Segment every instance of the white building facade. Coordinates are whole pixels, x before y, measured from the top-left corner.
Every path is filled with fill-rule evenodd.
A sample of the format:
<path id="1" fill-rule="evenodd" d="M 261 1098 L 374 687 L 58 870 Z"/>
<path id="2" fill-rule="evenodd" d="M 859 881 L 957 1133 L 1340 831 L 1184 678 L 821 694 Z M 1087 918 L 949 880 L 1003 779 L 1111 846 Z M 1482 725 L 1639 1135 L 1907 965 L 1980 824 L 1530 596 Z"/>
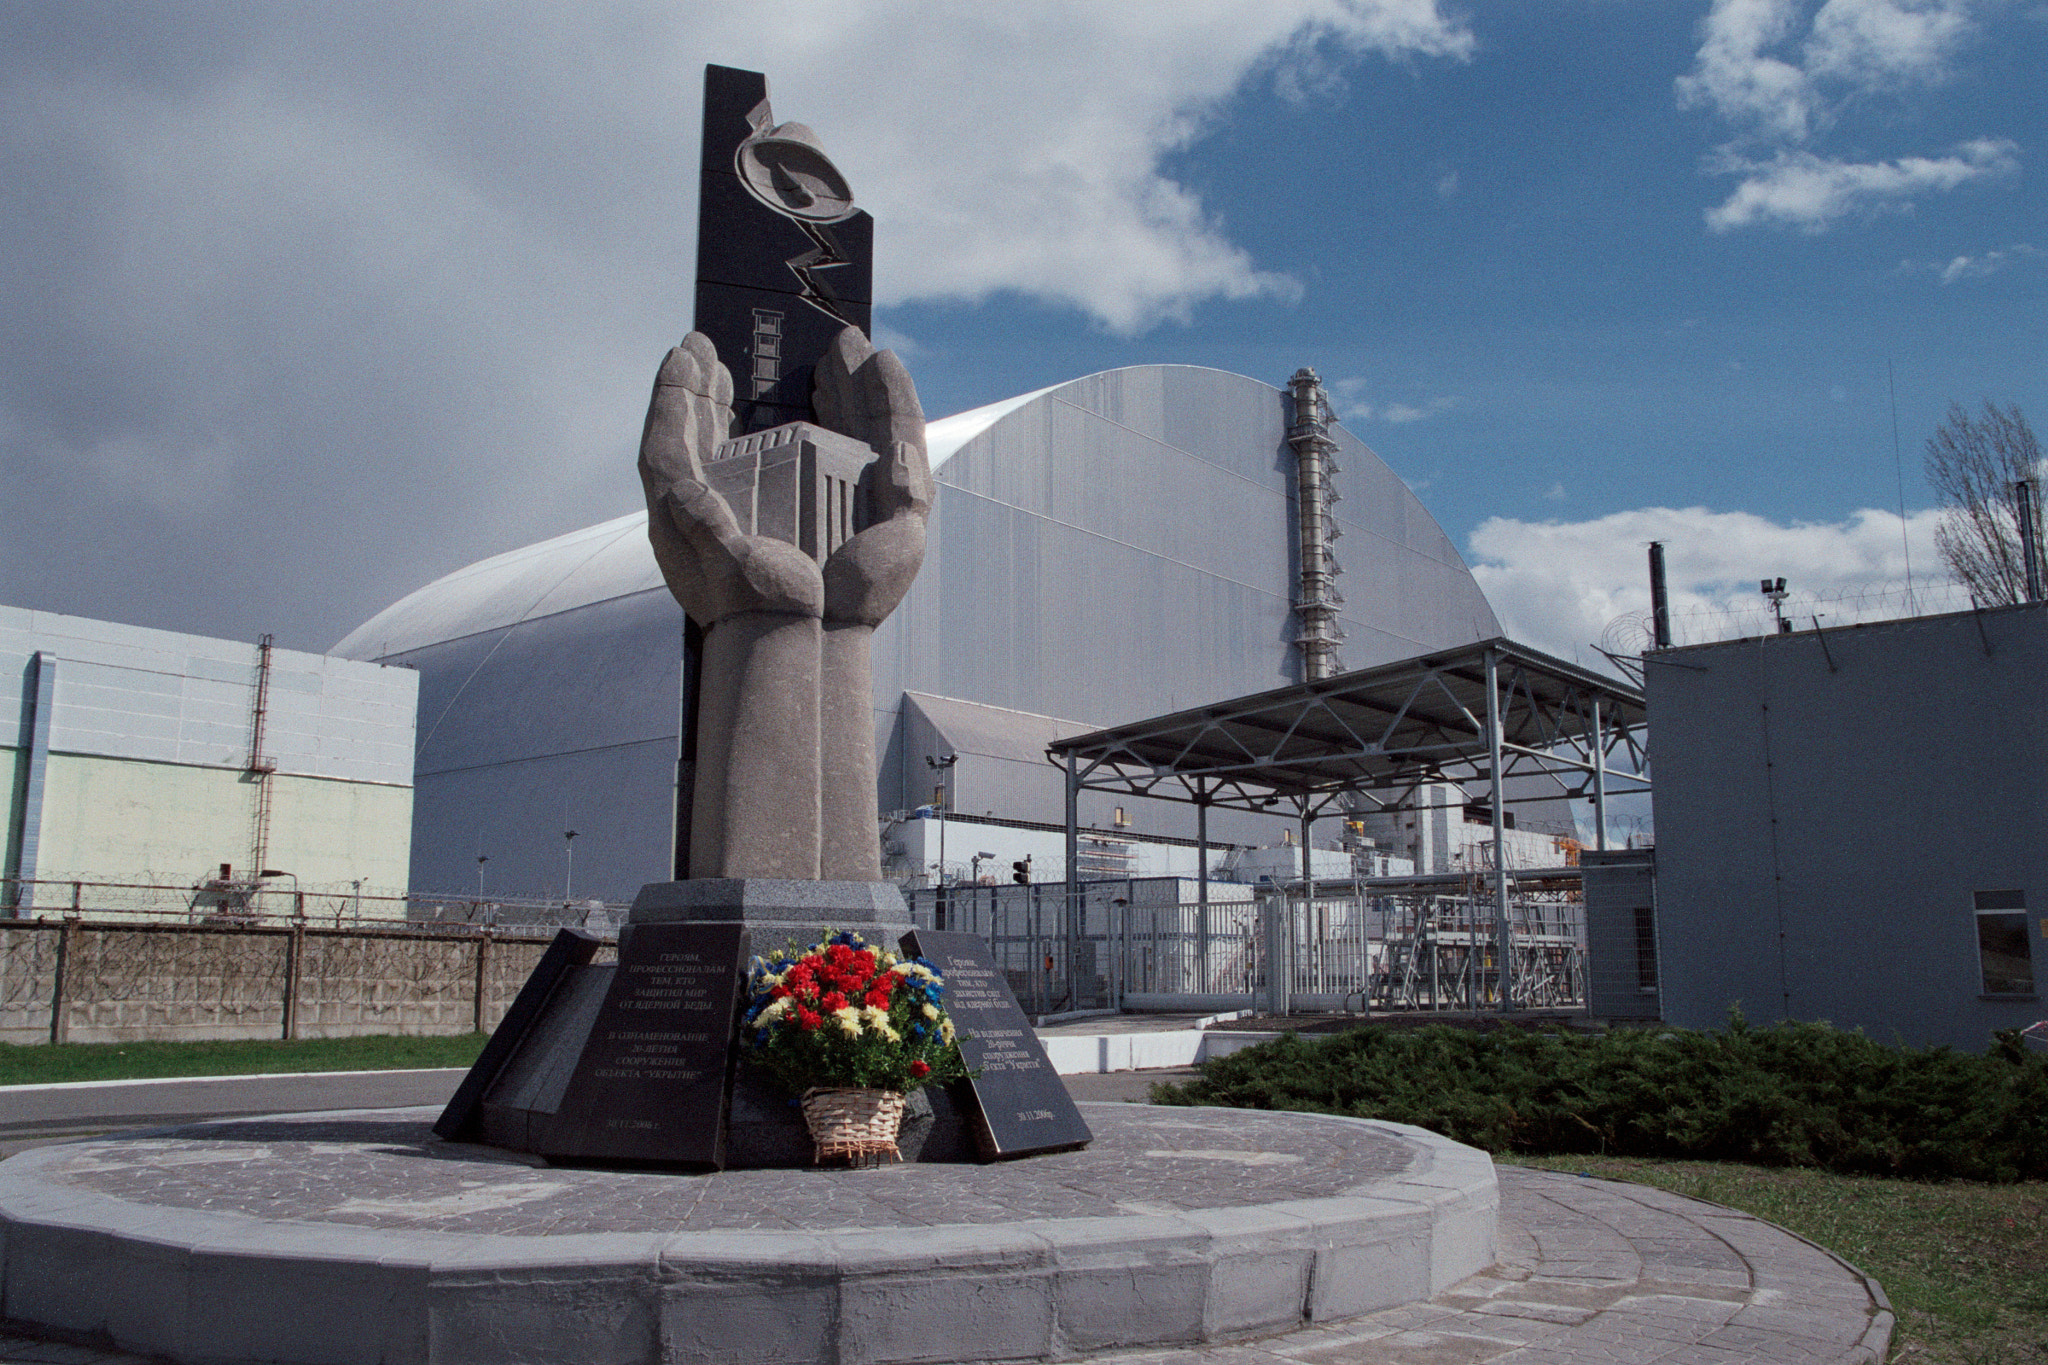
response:
<path id="1" fill-rule="evenodd" d="M 246 895 L 264 871 L 274 872 L 262 892 L 301 890 L 402 896 L 407 888 L 413 811 L 412 763 L 418 678 L 411 670 L 10 607 L 0 607 L 0 716 L 19 719 L 0 747 L 0 772 L 7 780 L 6 859 L 0 913 L 30 915 L 69 908 L 84 884 L 198 888 L 220 882 L 213 895 Z"/>

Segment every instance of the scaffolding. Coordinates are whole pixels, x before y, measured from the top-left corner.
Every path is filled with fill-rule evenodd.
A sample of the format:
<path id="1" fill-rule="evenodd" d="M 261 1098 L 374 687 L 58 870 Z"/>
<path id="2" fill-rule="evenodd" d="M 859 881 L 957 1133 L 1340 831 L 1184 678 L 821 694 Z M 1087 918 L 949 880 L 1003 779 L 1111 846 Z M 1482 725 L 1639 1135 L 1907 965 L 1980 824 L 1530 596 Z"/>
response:
<path id="1" fill-rule="evenodd" d="M 1476 871 L 1431 878 L 1382 879 L 1369 884 L 1374 936 L 1380 948 L 1368 995 L 1372 1011 L 1474 1011 L 1501 1007 L 1500 930 L 1493 877 Z M 1586 958 L 1583 905 L 1576 869 L 1545 869 L 1550 875 L 1513 878 L 1508 898 L 1507 951 L 1515 1006 L 1528 1009 L 1576 1009 L 1585 1006 Z"/>
<path id="2" fill-rule="evenodd" d="M 1196 808 L 1197 844 L 1206 845 L 1210 809 L 1291 815 L 1298 822 L 1303 904 L 1329 894 L 1311 877 L 1313 824 L 1319 818 L 1416 809 L 1430 788 L 1449 782 L 1487 810 L 1495 850 L 1506 844 L 1513 782 L 1524 782 L 1520 800 L 1590 800 L 1598 848 L 1604 848 L 1609 790 L 1647 792 L 1646 712 L 1640 691 L 1499 637 L 1055 741 L 1046 756 L 1065 768 L 1068 864 L 1078 865 L 1079 801 L 1083 791 L 1191 802 Z M 1390 891 L 1397 923 L 1373 975 L 1390 1000 L 1423 999 L 1429 1008 L 1542 1008 L 1584 998 L 1583 913 L 1567 920 L 1567 892 L 1538 897 L 1529 876 L 1488 857 L 1493 866 L 1452 874 L 1446 886 L 1413 881 L 1406 896 Z M 1287 1012 L 1290 972 L 1271 974 L 1275 1013 Z M 1198 880 L 1198 905 L 1209 903 L 1206 874 Z M 1080 905 L 1072 901 L 1067 917 L 1078 924 Z M 1317 971 L 1324 983 L 1342 975 Z"/>

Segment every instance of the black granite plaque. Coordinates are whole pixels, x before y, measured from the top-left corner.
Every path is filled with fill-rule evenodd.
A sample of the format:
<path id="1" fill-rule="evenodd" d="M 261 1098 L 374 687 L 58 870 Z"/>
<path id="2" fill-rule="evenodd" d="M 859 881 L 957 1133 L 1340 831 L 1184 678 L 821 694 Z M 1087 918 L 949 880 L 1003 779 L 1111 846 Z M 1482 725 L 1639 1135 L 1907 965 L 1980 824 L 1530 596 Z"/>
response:
<path id="1" fill-rule="evenodd" d="M 713 65 L 706 67 L 694 328 L 710 337 L 734 380 L 734 406 L 738 430 L 748 433 L 796 420 L 811 420 L 812 365 L 844 327 L 871 328 L 872 219 L 859 211 L 833 222 L 809 222 L 770 208 L 746 189 L 736 163 L 741 146 L 775 120 L 763 74 Z"/>
<path id="2" fill-rule="evenodd" d="M 918 929 L 902 938 L 904 950 L 930 960 L 945 979 L 944 1004 L 960 1034 L 963 1059 L 977 1076 L 954 1090 L 956 1097 L 964 1093 L 978 1110 L 976 1136 L 985 1156 L 995 1159 L 1081 1146 L 1093 1137 L 980 935 Z"/>
<path id="3" fill-rule="evenodd" d="M 588 965 L 602 942 L 598 936 L 580 928 L 562 928 L 555 937 L 433 1128 L 443 1139 L 470 1141 L 480 1136 L 480 1110 L 486 1094 L 546 1012 L 550 998 L 574 969 Z"/>
<path id="4" fill-rule="evenodd" d="M 722 1168 L 731 1051 L 747 930 L 737 923 L 628 924 L 620 931 L 619 964 L 561 1102 L 537 1145 L 542 1155 L 564 1163 L 677 1164 Z"/>

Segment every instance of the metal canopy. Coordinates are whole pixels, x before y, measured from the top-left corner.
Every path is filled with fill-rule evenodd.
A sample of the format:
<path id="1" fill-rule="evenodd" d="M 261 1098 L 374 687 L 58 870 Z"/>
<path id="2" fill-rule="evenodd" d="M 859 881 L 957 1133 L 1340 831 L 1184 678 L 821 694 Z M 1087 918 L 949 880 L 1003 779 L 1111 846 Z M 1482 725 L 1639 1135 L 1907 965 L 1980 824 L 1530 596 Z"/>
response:
<path id="1" fill-rule="evenodd" d="M 1640 690 L 1499 637 L 1477 643 L 1059 740 L 1047 748 L 1048 759 L 1068 770 L 1070 804 L 1079 789 L 1110 791 L 1265 813 L 1284 800 L 1307 819 L 1338 807 L 1395 809 L 1413 803 L 1417 786 L 1432 782 L 1485 782 L 1496 792 L 1507 777 L 1549 773 L 1573 796 L 1592 796 L 1603 810 L 1610 781 L 1624 791 L 1648 790 L 1644 700 Z"/>

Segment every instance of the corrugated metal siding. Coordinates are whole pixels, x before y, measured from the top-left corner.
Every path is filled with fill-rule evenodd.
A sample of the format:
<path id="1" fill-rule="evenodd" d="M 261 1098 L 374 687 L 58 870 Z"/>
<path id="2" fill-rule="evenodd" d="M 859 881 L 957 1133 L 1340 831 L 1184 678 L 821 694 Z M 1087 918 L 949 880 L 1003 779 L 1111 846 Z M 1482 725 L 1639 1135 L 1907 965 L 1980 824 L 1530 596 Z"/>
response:
<path id="1" fill-rule="evenodd" d="M 2042 1016 L 2038 1000 L 1983 999 L 1972 892 L 1998 887 L 2025 891 L 2038 982 L 2048 971 L 2048 741 L 2040 701 L 2048 671 L 2048 607 L 2031 606 L 1781 635 L 1688 648 L 1649 659 L 1645 691 L 1656 734 L 1657 886 L 1664 1018 L 1677 1025 L 1712 1028 L 1736 1000 L 1751 1020 L 1824 1019 L 1888 1040 L 1982 1050 L 1994 1028 L 2025 1026 Z"/>
<path id="2" fill-rule="evenodd" d="M 236 768 L 247 764 L 258 651 L 253 645 L 13 608 L 0 608 L 0 707 L 18 707 L 26 660 L 39 648 L 65 661 L 50 729 L 52 751 L 220 768 Z M 265 751 L 283 773 L 405 786 L 411 783 L 417 676 L 406 670 L 278 649 L 274 652 Z"/>
<path id="3" fill-rule="evenodd" d="M 1077 379 L 1013 408 L 961 445 L 941 467 L 925 566 L 903 604 L 876 634 L 875 674 L 883 810 L 913 806 L 930 796 L 923 755 L 901 740 L 900 698 L 910 690 L 1104 726 L 1293 681 L 1292 458 L 1285 444 L 1286 396 L 1258 380 L 1193 366 L 1143 366 Z M 356 630 L 336 649 L 360 658 L 396 654 L 422 671 L 416 883 L 440 885 L 474 863 L 479 826 L 493 829 L 490 872 L 548 868 L 560 857 L 562 791 L 605 790 L 610 801 L 663 812 L 615 833 L 647 844 L 602 855 L 586 834 L 577 840 L 578 888 L 614 896 L 663 873 L 673 770 L 626 754 L 674 753 L 681 614 L 661 586 L 640 518 L 625 518 L 473 566 L 417 592 Z M 1450 542 L 1385 463 L 1340 429 L 1346 664 L 1356 668 L 1497 634 L 1499 626 Z M 1031 817 L 1057 810 L 1059 783 L 1048 765 Z M 604 855 L 623 879 L 613 885 L 584 879 Z"/>

